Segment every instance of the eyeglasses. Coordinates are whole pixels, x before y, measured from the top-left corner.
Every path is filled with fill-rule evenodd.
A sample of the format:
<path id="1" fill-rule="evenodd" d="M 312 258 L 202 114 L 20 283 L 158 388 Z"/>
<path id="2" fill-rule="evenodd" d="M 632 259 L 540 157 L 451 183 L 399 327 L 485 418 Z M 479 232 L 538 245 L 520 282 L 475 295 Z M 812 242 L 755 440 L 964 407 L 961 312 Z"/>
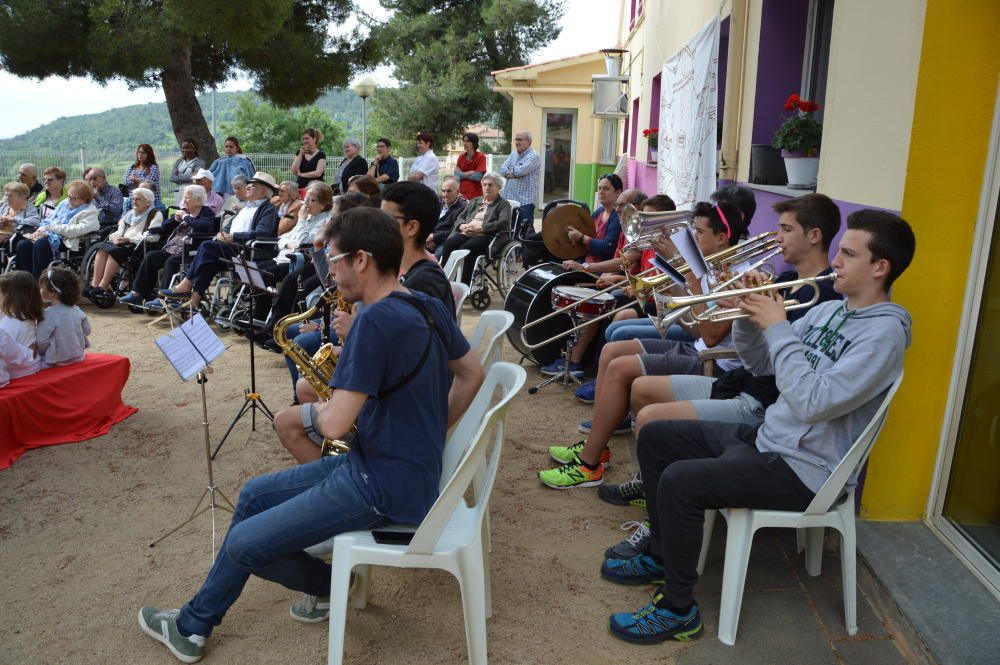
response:
<path id="1" fill-rule="evenodd" d="M 327 259 L 328 265 L 332 266 L 348 257 L 360 252 L 371 257 L 373 256 L 372 252 L 365 250 L 357 250 L 350 252 L 346 252 L 332 256 L 327 252 Z"/>

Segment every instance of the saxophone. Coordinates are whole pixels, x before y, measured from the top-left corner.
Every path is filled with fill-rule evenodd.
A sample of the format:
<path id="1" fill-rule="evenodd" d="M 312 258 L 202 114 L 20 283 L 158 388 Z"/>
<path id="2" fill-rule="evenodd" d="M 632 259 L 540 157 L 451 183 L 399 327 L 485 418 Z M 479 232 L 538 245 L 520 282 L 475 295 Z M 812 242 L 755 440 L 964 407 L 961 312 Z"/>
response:
<path id="1" fill-rule="evenodd" d="M 324 344 L 311 356 L 300 346 L 287 336 L 287 328 L 293 324 L 310 320 L 325 304 L 334 304 L 338 311 L 348 312 L 352 307 L 335 287 L 330 287 L 323 292 L 315 305 L 302 313 L 285 316 L 276 322 L 273 331 L 275 342 L 294 363 L 299 373 L 317 393 L 321 401 L 327 401 L 334 391 L 330 386 L 338 358 L 333 352 L 333 344 L 328 342 Z M 335 455 L 348 452 L 350 448 L 345 441 L 324 438 L 321 450 L 322 456 Z"/>

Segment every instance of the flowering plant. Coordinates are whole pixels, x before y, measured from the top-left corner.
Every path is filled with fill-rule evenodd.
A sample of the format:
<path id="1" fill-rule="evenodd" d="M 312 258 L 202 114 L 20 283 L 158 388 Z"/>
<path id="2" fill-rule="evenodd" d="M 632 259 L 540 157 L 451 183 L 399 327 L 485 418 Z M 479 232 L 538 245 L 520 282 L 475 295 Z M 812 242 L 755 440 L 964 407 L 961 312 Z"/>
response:
<path id="1" fill-rule="evenodd" d="M 655 128 L 650 128 L 644 129 L 642 133 L 644 138 L 647 142 L 647 146 L 651 149 L 657 149 L 658 143 L 659 129 L 654 127 Z"/>
<path id="2" fill-rule="evenodd" d="M 818 110 L 820 105 L 816 102 L 803 99 L 797 93 L 793 93 L 785 100 L 784 111 L 795 111 L 795 114 L 785 119 L 774 135 L 772 146 L 789 152 L 799 152 L 804 153 L 808 156 L 814 156 L 818 154 L 821 146 L 822 126 L 811 114 Z"/>

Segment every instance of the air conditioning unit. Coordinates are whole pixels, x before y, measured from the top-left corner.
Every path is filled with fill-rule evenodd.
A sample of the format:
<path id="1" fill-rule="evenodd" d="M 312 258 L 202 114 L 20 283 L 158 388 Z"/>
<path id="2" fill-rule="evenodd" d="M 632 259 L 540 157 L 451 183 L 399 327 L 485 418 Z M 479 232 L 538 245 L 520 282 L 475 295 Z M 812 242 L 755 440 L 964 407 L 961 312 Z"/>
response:
<path id="1" fill-rule="evenodd" d="M 596 117 L 613 119 L 629 117 L 629 77 L 621 75 L 622 58 L 627 51 L 623 49 L 603 49 L 607 71 L 606 75 L 593 75 L 592 82 L 593 115 Z"/>

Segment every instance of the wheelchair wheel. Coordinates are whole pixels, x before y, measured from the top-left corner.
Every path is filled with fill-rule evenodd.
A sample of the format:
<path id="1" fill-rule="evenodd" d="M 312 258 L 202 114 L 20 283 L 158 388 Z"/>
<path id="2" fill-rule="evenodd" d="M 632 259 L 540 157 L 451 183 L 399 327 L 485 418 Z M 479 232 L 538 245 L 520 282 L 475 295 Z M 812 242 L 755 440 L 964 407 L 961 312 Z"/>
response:
<path id="1" fill-rule="evenodd" d="M 93 245 L 87 249 L 82 260 L 79 272 L 81 280 L 85 286 L 90 285 L 92 281 L 94 268 L 94 264 L 97 253 L 97 247 Z"/>
<path id="2" fill-rule="evenodd" d="M 91 301 L 100 309 L 111 309 L 117 302 L 117 294 L 111 291 L 106 291 L 100 295 L 95 295 L 91 297 Z"/>
<path id="3" fill-rule="evenodd" d="M 523 253 L 522 245 L 520 241 L 512 241 L 505 246 L 502 251 L 497 266 L 497 281 L 501 295 L 505 297 L 511 288 L 517 281 L 524 272 Z"/>
<path id="4" fill-rule="evenodd" d="M 491 303 L 491 298 L 488 288 L 484 286 L 483 288 L 479 288 L 469 293 L 468 300 L 476 310 L 482 311 L 488 309 Z"/>

